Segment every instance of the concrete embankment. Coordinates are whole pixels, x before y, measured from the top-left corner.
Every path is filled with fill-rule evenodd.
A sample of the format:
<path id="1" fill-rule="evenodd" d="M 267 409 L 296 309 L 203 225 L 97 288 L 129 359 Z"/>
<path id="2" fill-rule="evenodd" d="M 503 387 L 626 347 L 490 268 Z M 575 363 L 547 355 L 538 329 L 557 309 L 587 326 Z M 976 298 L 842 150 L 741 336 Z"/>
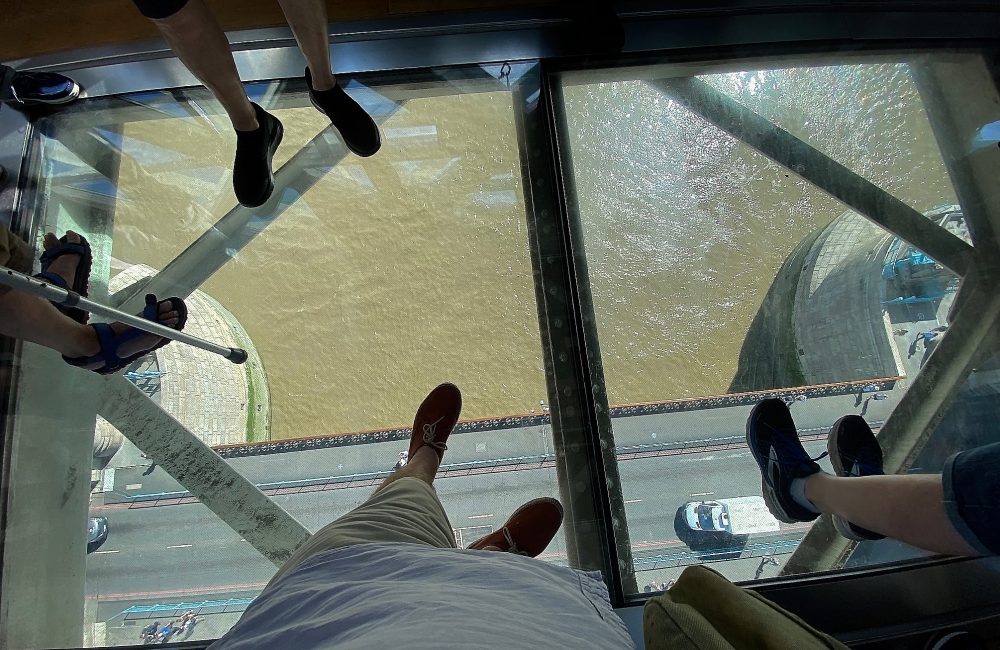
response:
<path id="1" fill-rule="evenodd" d="M 797 286 L 793 321 L 801 368 L 806 383 L 823 383 L 902 375 L 891 339 L 891 327 L 887 321 L 881 303 L 881 272 L 886 249 L 893 237 L 855 212 L 845 212 L 828 226 L 813 245 L 804 263 Z"/>
<path id="2" fill-rule="evenodd" d="M 155 352 L 160 376 L 157 396 L 160 406 L 207 444 L 216 445 L 268 440 L 270 435 L 270 413 L 269 394 L 263 364 L 249 336 L 234 316 L 219 303 L 202 291 L 196 291 L 186 299 L 189 314 L 185 332 L 227 347 L 237 346 L 247 350 L 250 359 L 244 365 L 235 365 L 219 356 L 179 343 L 172 343 Z M 155 269 L 142 265 L 131 265 L 123 269 L 108 283 L 112 291 L 121 290 L 155 273 Z"/>
<path id="3" fill-rule="evenodd" d="M 822 229 L 817 229 L 802 239 L 782 265 L 775 277 L 761 306 L 752 322 L 740 351 L 737 373 L 729 387 L 729 392 L 744 392 L 805 385 L 798 356 L 793 319 L 796 291 L 804 263 L 813 245 L 822 233 Z"/>
<path id="4" fill-rule="evenodd" d="M 897 376 L 900 371 L 881 304 L 880 273 L 885 249 L 892 238 L 886 232 L 854 212 L 845 212 L 827 226 L 812 233 L 800 242 L 783 264 L 749 330 L 741 350 L 738 371 L 729 388 L 732 392 Z"/>

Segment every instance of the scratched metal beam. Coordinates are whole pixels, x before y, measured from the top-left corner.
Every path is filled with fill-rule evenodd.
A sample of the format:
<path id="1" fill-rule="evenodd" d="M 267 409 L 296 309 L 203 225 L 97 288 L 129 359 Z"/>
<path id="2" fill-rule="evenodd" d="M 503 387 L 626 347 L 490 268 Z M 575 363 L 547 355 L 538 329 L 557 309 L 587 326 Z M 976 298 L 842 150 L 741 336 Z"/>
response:
<path id="1" fill-rule="evenodd" d="M 810 145 L 701 81 L 693 78 L 678 78 L 651 81 L 652 86 L 705 119 L 854 209 L 863 216 L 913 245 L 960 276 L 965 276 L 973 253 L 972 247 L 960 238 L 929 220 L 922 214 Z"/>

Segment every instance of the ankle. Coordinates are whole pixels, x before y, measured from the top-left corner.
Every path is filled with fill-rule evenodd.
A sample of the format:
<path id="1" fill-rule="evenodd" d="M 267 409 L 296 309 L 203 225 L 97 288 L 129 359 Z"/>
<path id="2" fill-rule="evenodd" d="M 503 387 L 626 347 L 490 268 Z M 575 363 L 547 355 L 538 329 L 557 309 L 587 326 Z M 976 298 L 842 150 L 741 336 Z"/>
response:
<path id="1" fill-rule="evenodd" d="M 248 100 L 246 106 L 246 110 L 242 111 L 238 114 L 230 114 L 231 123 L 237 132 L 250 132 L 259 129 L 260 124 L 257 118 L 256 111 L 253 106 Z"/>
<path id="2" fill-rule="evenodd" d="M 60 352 L 66 356 L 71 358 L 92 356 L 100 353 L 100 344 L 95 330 L 91 326 L 79 324 L 74 330 L 73 335 L 67 338 Z"/>
<path id="3" fill-rule="evenodd" d="M 807 494 L 809 485 L 824 474 L 822 471 L 805 477 L 793 479 L 789 487 L 790 493 L 793 500 L 799 505 L 815 513 L 820 513 L 821 509 L 817 507 Z"/>
<path id="4" fill-rule="evenodd" d="M 310 69 L 312 90 L 319 92 L 331 90 L 337 85 L 336 78 L 328 68 L 317 72 L 315 72 Z"/>

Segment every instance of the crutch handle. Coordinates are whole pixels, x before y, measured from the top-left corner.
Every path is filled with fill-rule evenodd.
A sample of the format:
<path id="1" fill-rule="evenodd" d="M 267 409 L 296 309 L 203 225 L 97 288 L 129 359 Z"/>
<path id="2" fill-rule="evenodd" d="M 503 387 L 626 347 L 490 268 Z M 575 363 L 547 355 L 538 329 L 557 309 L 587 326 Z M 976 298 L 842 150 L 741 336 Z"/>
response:
<path id="1" fill-rule="evenodd" d="M 229 353 L 225 355 L 225 358 L 236 364 L 242 364 L 246 362 L 248 358 L 248 353 L 244 350 L 240 348 L 229 348 Z"/>

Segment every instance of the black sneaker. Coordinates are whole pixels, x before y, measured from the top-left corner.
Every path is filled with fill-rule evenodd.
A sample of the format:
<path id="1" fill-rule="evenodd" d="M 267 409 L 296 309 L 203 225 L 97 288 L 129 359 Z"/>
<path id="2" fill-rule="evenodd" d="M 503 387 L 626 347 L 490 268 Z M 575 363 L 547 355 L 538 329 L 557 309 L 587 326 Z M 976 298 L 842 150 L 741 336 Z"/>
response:
<path id="1" fill-rule="evenodd" d="M 361 106 L 340 87 L 339 82 L 331 90 L 317 91 L 312 88 L 311 74 L 307 66 L 305 76 L 309 90 L 310 99 L 315 108 L 327 116 L 339 131 L 347 147 L 357 155 L 364 157 L 372 156 L 380 149 L 381 143 L 378 127 L 374 121 Z"/>
<path id="2" fill-rule="evenodd" d="M 258 207 L 268 200 L 274 189 L 272 166 L 272 158 L 282 139 L 283 129 L 280 121 L 256 104 L 251 102 L 257 117 L 259 127 L 252 131 L 237 131 L 237 145 L 234 165 L 233 182 L 235 193 L 240 204 L 247 207 Z"/>
<path id="3" fill-rule="evenodd" d="M 771 513 L 779 520 L 787 523 L 813 521 L 820 515 L 795 502 L 790 492 L 792 479 L 807 477 L 821 470 L 819 466 L 806 452 L 798 438 L 797 431 L 787 405 L 781 399 L 767 399 L 757 404 L 751 412 L 747 422 L 747 442 L 762 473 L 762 487 L 763 497 Z"/>
<path id="4" fill-rule="evenodd" d="M 846 415 L 835 422 L 829 435 L 827 446 L 833 468 L 838 476 L 849 477 L 876 475 L 883 475 L 883 454 L 877 439 L 866 421 L 859 415 Z M 883 539 L 885 536 L 852 524 L 836 514 L 833 518 L 834 525 L 840 534 L 849 539 L 859 541 Z"/>
<path id="5" fill-rule="evenodd" d="M 15 102 L 25 106 L 44 104 L 53 105 L 65 104 L 78 98 L 81 91 L 80 87 L 75 81 L 61 74 L 48 72 L 18 72 L 14 73 L 11 83 L 11 93 Z"/>

